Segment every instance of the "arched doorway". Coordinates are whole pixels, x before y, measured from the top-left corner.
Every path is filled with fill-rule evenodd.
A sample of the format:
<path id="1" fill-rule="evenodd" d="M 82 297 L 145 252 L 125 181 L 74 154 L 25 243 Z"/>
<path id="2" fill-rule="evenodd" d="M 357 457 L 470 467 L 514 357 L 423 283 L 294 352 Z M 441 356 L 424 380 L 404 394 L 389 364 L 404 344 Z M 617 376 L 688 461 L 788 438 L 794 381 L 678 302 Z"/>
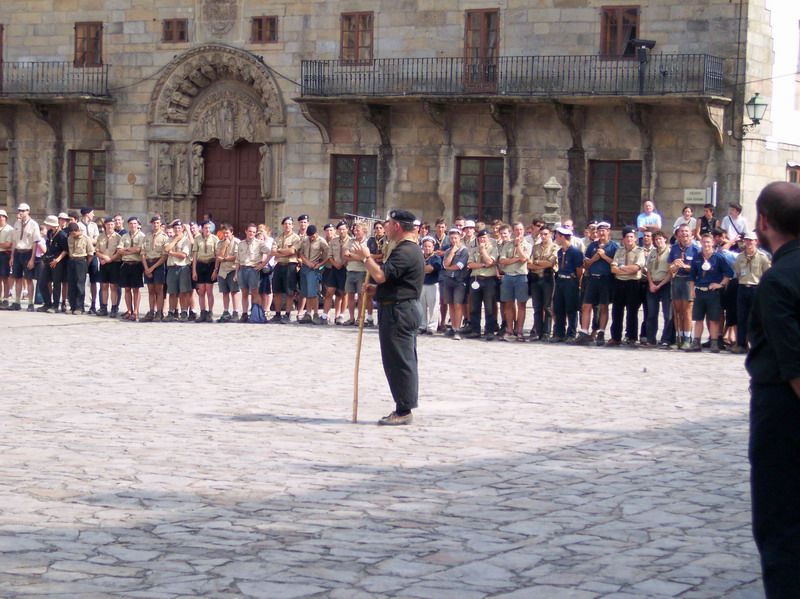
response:
<path id="1" fill-rule="evenodd" d="M 206 145 L 203 153 L 205 161 L 205 178 L 197 204 L 197 220 L 201 219 L 203 214 L 210 213 L 217 224 L 225 222 L 232 224 L 236 235 L 242 237 L 247 224 L 251 222 L 260 223 L 264 218 L 264 202 L 261 195 L 259 166 L 260 162 L 259 145 L 254 143 L 242 142 L 229 149 L 224 148 L 216 139 Z"/>

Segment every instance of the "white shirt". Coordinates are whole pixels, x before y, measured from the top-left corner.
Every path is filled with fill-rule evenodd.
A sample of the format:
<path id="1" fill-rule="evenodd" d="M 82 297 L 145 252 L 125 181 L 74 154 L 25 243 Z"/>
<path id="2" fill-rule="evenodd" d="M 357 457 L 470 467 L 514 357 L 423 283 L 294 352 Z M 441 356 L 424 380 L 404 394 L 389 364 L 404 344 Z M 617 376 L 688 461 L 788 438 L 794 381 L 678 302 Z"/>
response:
<path id="1" fill-rule="evenodd" d="M 22 220 L 17 220 L 14 225 L 14 248 L 18 251 L 25 251 L 32 250 L 35 244 L 40 241 L 41 237 L 39 226 L 37 222 L 29 218 L 23 227 Z"/>
<path id="2" fill-rule="evenodd" d="M 748 231 L 747 220 L 741 215 L 734 219 L 729 215 L 726 215 L 721 222 L 721 228 L 727 232 L 730 240 L 734 240 Z"/>

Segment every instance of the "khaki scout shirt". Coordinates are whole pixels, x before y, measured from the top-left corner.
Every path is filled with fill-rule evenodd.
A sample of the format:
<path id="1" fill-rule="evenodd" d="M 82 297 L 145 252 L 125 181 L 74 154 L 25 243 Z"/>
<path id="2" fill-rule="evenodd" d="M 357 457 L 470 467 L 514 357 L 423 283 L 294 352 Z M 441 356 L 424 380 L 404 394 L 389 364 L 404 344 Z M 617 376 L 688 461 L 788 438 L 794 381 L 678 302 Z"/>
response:
<path id="1" fill-rule="evenodd" d="M 8 224 L 6 224 L 0 231 L 0 243 L 12 243 L 13 248 L 14 236 L 14 227 Z M 0 249 L 0 252 L 11 252 L 11 246 L 7 249 Z"/>
<path id="2" fill-rule="evenodd" d="M 68 237 L 68 251 L 70 259 L 86 258 L 95 254 L 93 241 L 82 232 L 81 235 L 77 238 L 71 234 Z"/>
<path id="3" fill-rule="evenodd" d="M 650 275 L 654 283 L 658 284 L 666 278 L 669 272 L 669 263 L 668 261 L 670 250 L 669 246 L 665 246 L 664 250 L 660 254 L 655 247 L 646 260 L 646 268 Z"/>
<path id="4" fill-rule="evenodd" d="M 107 258 L 112 258 L 116 253 L 122 239 L 118 233 L 114 232 L 110 235 L 106 235 L 104 231 L 98 237 L 95 244 L 95 253 L 103 256 Z"/>
<path id="5" fill-rule="evenodd" d="M 264 255 L 270 253 L 270 247 L 265 241 L 253 238 L 251 242 L 246 239 L 240 241 L 237 248 L 237 254 L 236 263 L 241 267 L 255 267 L 261 262 Z"/>
<path id="6" fill-rule="evenodd" d="M 343 266 L 347 263 L 344 254 L 350 242 L 351 237 L 347 236 L 343 242 L 338 236 L 331 240 L 329 245 L 330 255 L 335 261 Z"/>
<path id="7" fill-rule="evenodd" d="M 306 236 L 302 240 L 300 251 L 300 255 L 309 261 L 318 265 L 327 260 L 330 254 L 328 243 L 322 238 L 318 236 L 316 240 L 312 241 L 310 237 Z"/>
<path id="8" fill-rule="evenodd" d="M 497 274 L 497 268 L 496 264 L 499 253 L 497 248 L 487 243 L 486 245 L 485 254 L 495 260 L 495 265 L 487 267 L 472 269 L 471 274 L 473 276 L 488 277 L 495 277 Z M 468 251 L 468 262 L 482 263 L 484 259 L 480 252 L 480 246 L 470 247 Z"/>
<path id="9" fill-rule="evenodd" d="M 367 269 L 365 264 L 358 260 L 354 261 L 346 261 L 346 270 L 349 272 L 366 272 Z M 358 241 L 354 238 L 350 238 L 345 249 L 346 251 L 350 251 L 355 243 Z M 362 245 L 366 245 L 366 239 L 363 240 Z"/>
<path id="10" fill-rule="evenodd" d="M 179 258 L 172 256 L 168 256 L 167 261 L 167 266 L 187 266 L 191 264 L 192 248 L 192 241 L 189 232 L 184 231 L 181 239 L 176 243 L 172 249 L 172 250 L 186 254 L 184 258 Z M 170 243 L 174 242 L 174 238 L 169 242 Z"/>
<path id="11" fill-rule="evenodd" d="M 275 241 L 275 248 L 280 250 L 292 248 L 296 251 L 292 256 L 277 256 L 277 264 L 282 264 L 297 263 L 299 260 L 298 255 L 301 245 L 301 237 L 294 232 L 288 235 L 282 234 L 277 237 Z"/>
<path id="12" fill-rule="evenodd" d="M 121 238 L 120 247 L 122 249 L 129 249 L 133 247 L 137 247 L 142 248 L 145 241 L 145 235 L 140 229 L 135 235 L 131 236 L 130 232 L 126 232 Z M 121 258 L 122 262 L 141 262 L 141 251 L 136 253 L 123 255 Z"/>
<path id="13" fill-rule="evenodd" d="M 528 271 L 528 266 L 527 261 L 509 264 L 504 266 L 500 265 L 499 267 L 504 274 L 513 275 L 527 275 Z M 512 258 L 516 256 L 516 247 L 513 239 L 502 244 L 499 249 L 499 258 Z M 520 240 L 520 250 L 529 256 L 532 249 L 530 243 L 524 240 Z"/>
<path id="14" fill-rule="evenodd" d="M 235 259 L 238 253 L 238 248 L 240 243 L 239 239 L 233 237 L 229 240 L 222 240 L 217 245 L 217 256 L 220 260 L 218 268 L 218 277 L 224 278 L 235 269 Z M 224 258 L 229 258 L 234 256 L 234 260 L 221 260 Z"/>
<path id="15" fill-rule="evenodd" d="M 196 261 L 203 263 L 207 263 L 214 262 L 216 258 L 216 248 L 219 242 L 219 238 L 212 234 L 209 234 L 208 238 L 203 238 L 202 233 L 195 237 L 193 251 Z"/>
<path id="16" fill-rule="evenodd" d="M 151 261 L 160 259 L 164 253 L 164 247 L 169 240 L 168 236 L 162 230 L 157 232 L 148 234 L 144 239 L 142 248 L 146 259 Z"/>
<path id="17" fill-rule="evenodd" d="M 740 253 L 735 260 L 733 269 L 738 279 L 740 285 L 747 285 L 751 286 L 759 284 L 762 276 L 771 266 L 771 260 L 762 252 L 757 250 L 753 256 L 747 256 L 745 252 Z"/>
<path id="18" fill-rule="evenodd" d="M 557 262 L 557 255 L 559 247 L 557 244 L 551 241 L 546 247 L 542 242 L 534 245 L 531 258 L 531 261 L 547 261 L 551 262 L 552 266 L 544 268 L 539 267 L 529 266 L 529 269 L 532 273 L 541 275 L 546 270 L 554 270 L 555 265 Z"/>
<path id="19" fill-rule="evenodd" d="M 640 268 L 635 274 L 620 274 L 614 275 L 617 279 L 622 281 L 639 280 L 642 278 L 642 272 L 645 266 L 645 262 L 646 258 L 644 250 L 640 246 L 635 246 L 630 250 L 626 250 L 624 246 L 616 250 L 614 257 L 614 263 L 618 266 L 638 265 Z"/>
<path id="20" fill-rule="evenodd" d="M 19 251 L 28 251 L 33 249 L 35 244 L 42 239 L 38 223 L 32 219 L 28 219 L 24 226 L 21 220 L 17 220 L 14 225 L 14 248 Z"/>

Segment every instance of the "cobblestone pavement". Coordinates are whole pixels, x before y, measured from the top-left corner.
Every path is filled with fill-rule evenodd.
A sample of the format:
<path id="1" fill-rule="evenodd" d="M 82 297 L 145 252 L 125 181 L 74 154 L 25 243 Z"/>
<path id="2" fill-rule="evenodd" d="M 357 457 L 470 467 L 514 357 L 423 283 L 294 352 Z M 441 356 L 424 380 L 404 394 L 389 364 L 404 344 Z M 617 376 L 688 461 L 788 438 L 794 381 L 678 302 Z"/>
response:
<path id="1" fill-rule="evenodd" d="M 461 341 L 439 338 L 420 338 L 422 398 L 413 426 L 396 429 L 375 426 L 376 419 L 391 410 L 374 329 L 366 332 L 362 362 L 360 423 L 350 424 L 355 329 L 290 325 L 133 324 L 92 317 L 1 312 L 0 319 L 5 385 L 0 407 L 0 596 L 181 598 L 185 597 L 482 598 L 763 597 L 756 551 L 750 535 L 747 451 L 747 382 L 741 356 Z"/>

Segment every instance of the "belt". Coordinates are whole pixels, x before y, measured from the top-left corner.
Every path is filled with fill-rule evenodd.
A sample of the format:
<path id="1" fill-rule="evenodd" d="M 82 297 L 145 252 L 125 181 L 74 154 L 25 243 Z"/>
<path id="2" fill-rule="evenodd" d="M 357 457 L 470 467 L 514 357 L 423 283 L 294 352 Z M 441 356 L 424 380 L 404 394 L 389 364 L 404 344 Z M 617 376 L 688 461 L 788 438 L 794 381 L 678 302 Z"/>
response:
<path id="1" fill-rule="evenodd" d="M 710 289 L 710 287 L 705 287 L 695 286 L 695 290 L 700 291 L 706 292 L 713 291 L 719 291 L 719 289 Z"/>
<path id="2" fill-rule="evenodd" d="M 597 274 L 589 273 L 592 278 L 606 278 L 610 277 L 610 275 L 602 274 Z"/>
<path id="3" fill-rule="evenodd" d="M 758 284 L 749 284 L 739 283 L 739 286 L 742 287 L 754 288 L 758 287 Z"/>
<path id="4" fill-rule="evenodd" d="M 476 275 L 475 277 L 476 279 L 485 280 L 492 280 L 497 278 L 495 276 L 481 275 Z"/>
<path id="5" fill-rule="evenodd" d="M 563 279 L 575 279 L 576 277 L 576 275 L 569 275 L 557 274 L 558 278 Z"/>

